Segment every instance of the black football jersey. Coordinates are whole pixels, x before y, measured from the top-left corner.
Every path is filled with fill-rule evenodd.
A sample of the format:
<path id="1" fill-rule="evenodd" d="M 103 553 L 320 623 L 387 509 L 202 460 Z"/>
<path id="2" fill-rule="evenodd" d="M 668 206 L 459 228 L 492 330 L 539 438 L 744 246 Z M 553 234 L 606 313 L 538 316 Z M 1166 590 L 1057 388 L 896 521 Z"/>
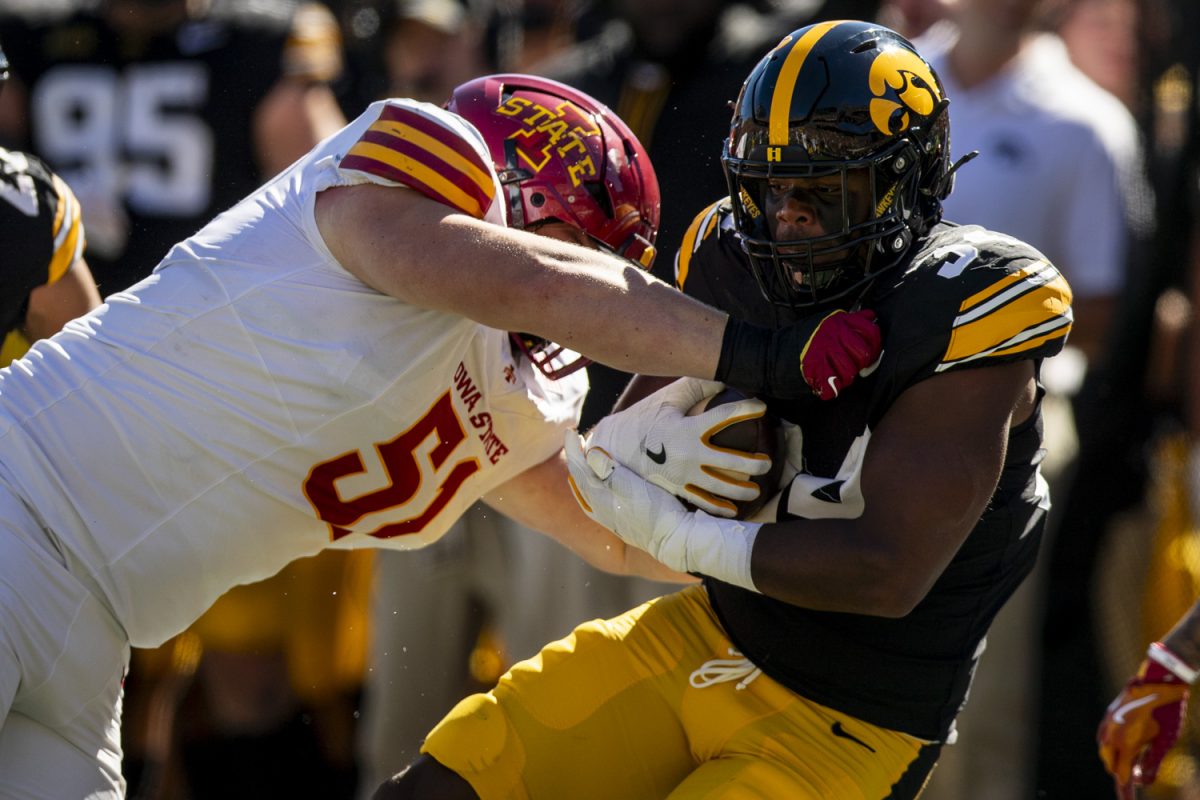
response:
<path id="1" fill-rule="evenodd" d="M 52 173 L 42 161 L 25 153 L 0 149 L 0 240 L 5 251 L 0 262 L 0 367 L 24 351 L 25 343 L 18 333 L 23 323 L 30 293 L 37 287 L 57 281 L 82 254 L 84 239 L 78 202 L 64 181 Z"/>
<path id="2" fill-rule="evenodd" d="M 0 38 L 14 73 L 28 89 L 29 150 L 38 154 L 73 187 L 84 206 L 90 241 L 87 259 L 103 296 L 121 290 L 149 274 L 173 244 L 186 238 L 268 179 L 258 171 L 252 124 L 256 108 L 284 73 L 321 80 L 341 64 L 336 28 L 327 36 L 320 25 L 306 27 L 307 15 L 296 2 L 251 3 L 217 0 L 208 15 L 188 22 L 170 34 L 142 39 L 115 31 L 98 11 L 84 10 L 62 18 L 0 18 Z"/>
<path id="3" fill-rule="evenodd" d="M 1029 420 L 1011 429 L 1005 463 L 996 490 L 978 524 L 922 602 L 902 619 L 805 609 L 711 579 L 705 581 L 716 611 L 738 649 L 770 676 L 808 698 L 878 725 L 932 741 L 944 740 L 965 698 L 981 642 L 995 614 L 1033 567 L 1050 499 L 1037 467 L 1043 457 L 1040 408 Z M 780 502 L 780 517 L 851 518 L 861 515 L 865 502 L 859 488 L 860 469 L 871 433 L 900 394 L 918 382 L 942 372 L 1022 360 L 1040 361 L 1060 351 L 1071 325 L 1070 290 L 1061 275 L 1039 252 L 1019 241 L 978 227 L 940 223 L 907 262 L 881 275 L 863 298 L 862 306 L 876 311 L 884 343 L 878 368 L 846 389 L 836 401 L 766 399 L 771 410 L 802 427 L 805 473 L 789 486 Z M 774 308 L 762 296 L 735 233 L 727 203 L 717 203 L 702 212 L 689 231 L 677 261 L 677 281 L 685 292 L 747 320 L 771 326 L 788 323 L 793 312 Z"/>

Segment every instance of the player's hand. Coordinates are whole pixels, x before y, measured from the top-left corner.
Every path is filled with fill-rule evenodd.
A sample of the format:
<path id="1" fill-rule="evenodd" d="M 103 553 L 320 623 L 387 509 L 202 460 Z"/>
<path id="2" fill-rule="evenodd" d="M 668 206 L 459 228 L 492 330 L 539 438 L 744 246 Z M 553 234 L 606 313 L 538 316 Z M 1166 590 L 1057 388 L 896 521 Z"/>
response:
<path id="1" fill-rule="evenodd" d="M 689 512 L 675 496 L 640 477 L 597 448 L 584 449 L 578 436 L 568 432 L 564 446 L 572 488 L 581 508 L 592 519 L 612 531 L 625 542 L 646 552 L 665 565 L 680 572 L 709 575 L 754 590 L 750 570 L 751 550 L 759 525 L 715 518 L 699 510 Z"/>
<path id="2" fill-rule="evenodd" d="M 850 311 L 836 310 L 823 315 L 816 315 L 786 328 L 771 331 L 733 318 L 728 321 L 722 343 L 722 349 L 716 373 L 716 378 L 749 391 L 760 391 L 771 397 L 791 398 L 813 393 L 823 400 L 834 399 L 860 376 L 868 375 L 877 366 L 882 350 L 882 336 L 871 310 Z"/>
<path id="3" fill-rule="evenodd" d="M 617 462 L 597 447 L 588 447 L 586 453 L 580 438 L 568 432 L 564 445 L 572 487 L 579 505 L 588 516 L 613 532 L 624 541 L 647 552 L 669 567 L 685 572 L 689 571 L 681 530 L 688 512 L 677 497 L 644 479 Z"/>
<path id="4" fill-rule="evenodd" d="M 815 325 L 805 322 L 795 332 L 803 341 L 800 353 L 800 370 L 805 381 L 821 400 L 835 399 L 842 390 L 852 384 L 859 374 L 871 368 L 877 361 L 881 352 L 882 337 L 875 320 L 874 312 L 867 310 L 851 312 L 835 310 L 816 321 Z"/>
<path id="5" fill-rule="evenodd" d="M 1142 664 L 1137 674 L 1126 683 L 1122 691 L 1108 707 L 1097 734 L 1099 753 L 1106 769 L 1113 776 L 1118 798 L 1133 798 L 1135 787 L 1153 784 L 1162 760 L 1179 736 L 1189 694 L 1189 685 L 1165 666 L 1147 658 Z"/>
<path id="6" fill-rule="evenodd" d="M 766 407 L 761 400 L 749 399 L 725 404 L 693 416 L 687 416 L 688 411 L 702 401 L 717 394 L 724 386 L 720 382 L 681 378 L 623 410 L 603 419 L 591 430 L 586 447 L 601 449 L 617 461 L 652 483 L 714 515 L 732 517 L 737 509 L 731 501 L 751 501 L 759 495 L 759 488 L 752 482 L 727 473 L 732 472 L 753 475 L 765 474 L 771 467 L 770 457 L 717 447 L 710 442 L 711 437 L 732 424 L 765 415 Z"/>

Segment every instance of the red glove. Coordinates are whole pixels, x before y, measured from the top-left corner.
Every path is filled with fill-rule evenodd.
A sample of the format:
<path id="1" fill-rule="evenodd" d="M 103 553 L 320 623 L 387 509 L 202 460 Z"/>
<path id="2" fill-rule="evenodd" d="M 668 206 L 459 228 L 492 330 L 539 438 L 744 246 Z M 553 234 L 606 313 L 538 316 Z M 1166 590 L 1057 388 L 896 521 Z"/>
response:
<path id="1" fill-rule="evenodd" d="M 1109 773 L 1113 776 L 1118 798 L 1133 798 L 1134 787 L 1153 784 L 1161 762 L 1178 737 L 1186 710 L 1190 682 L 1195 676 L 1195 672 L 1160 643 L 1154 643 L 1137 674 L 1126 683 L 1121 693 L 1110 703 L 1097 733 L 1100 757 Z"/>
<path id="2" fill-rule="evenodd" d="M 831 400 L 877 363 L 881 353 L 882 335 L 875 322 L 875 313 L 868 310 L 851 312 L 836 310 L 821 316 L 814 316 L 792 326 L 772 331 L 734 319 L 727 323 L 716 378 L 730 386 L 779 398 L 792 398 L 812 393 L 824 400 Z"/>
<path id="3" fill-rule="evenodd" d="M 875 363 L 881 353 L 881 333 L 875 322 L 875 313 L 869 310 L 850 312 L 835 310 L 821 319 L 811 333 L 800 354 L 801 373 L 815 394 L 822 400 L 835 399 L 842 389 L 850 385 L 861 372 Z"/>

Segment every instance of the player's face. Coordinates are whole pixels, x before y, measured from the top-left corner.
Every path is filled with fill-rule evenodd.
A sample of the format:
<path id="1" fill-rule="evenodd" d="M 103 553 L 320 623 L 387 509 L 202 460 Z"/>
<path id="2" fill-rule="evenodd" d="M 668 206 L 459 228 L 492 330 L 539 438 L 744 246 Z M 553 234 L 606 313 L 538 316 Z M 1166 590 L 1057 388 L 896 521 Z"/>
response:
<path id="1" fill-rule="evenodd" d="M 870 206 L 867 176 L 865 170 L 852 170 L 847 175 L 844 184 L 841 173 L 812 178 L 772 179 L 767 182 L 765 205 L 772 238 L 778 242 L 805 239 L 837 233 L 843 230 L 845 221 L 856 224 L 866 221 Z"/>
<path id="2" fill-rule="evenodd" d="M 844 181 L 841 173 L 805 178 L 772 179 L 768 181 L 764 198 L 765 211 L 772 239 L 781 244 L 780 251 L 785 255 L 792 251 L 799 256 L 807 256 L 808 249 L 802 245 L 789 246 L 785 243 L 844 233 L 847 227 L 867 221 L 871 211 L 870 182 L 865 168 L 847 171 Z M 813 263 L 818 265 L 845 260 L 847 253 L 836 249 L 839 239 L 832 239 L 819 246 L 823 253 L 814 253 Z M 804 280 L 807 270 L 801 269 L 796 272 L 796 280 Z"/>

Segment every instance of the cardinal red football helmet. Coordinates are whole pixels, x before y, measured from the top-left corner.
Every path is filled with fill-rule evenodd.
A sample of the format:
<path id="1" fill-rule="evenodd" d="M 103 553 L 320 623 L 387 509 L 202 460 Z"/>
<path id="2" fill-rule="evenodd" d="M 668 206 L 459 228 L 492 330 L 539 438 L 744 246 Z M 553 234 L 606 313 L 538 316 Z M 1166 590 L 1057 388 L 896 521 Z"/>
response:
<path id="1" fill-rule="evenodd" d="M 483 135 L 505 192 L 511 226 L 528 230 L 550 220 L 573 224 L 600 246 L 649 269 L 653 261 L 660 216 L 660 194 L 657 179 L 646 151 L 631 130 L 610 109 L 587 94 L 551 79 L 519 74 L 496 74 L 475 79 L 457 87 L 445 107 L 468 121 Z M 544 373 L 557 379 L 586 365 L 589 361 L 536 337 L 513 333 L 514 340 Z"/>

